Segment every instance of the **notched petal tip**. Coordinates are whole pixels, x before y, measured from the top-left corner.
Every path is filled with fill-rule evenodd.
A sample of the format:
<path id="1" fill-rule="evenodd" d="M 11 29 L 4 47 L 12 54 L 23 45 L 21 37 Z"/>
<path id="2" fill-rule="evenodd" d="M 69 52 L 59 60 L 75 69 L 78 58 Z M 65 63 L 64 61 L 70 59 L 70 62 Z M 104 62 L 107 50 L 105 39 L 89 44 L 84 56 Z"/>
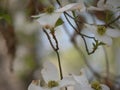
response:
<path id="1" fill-rule="evenodd" d="M 106 32 L 106 34 L 114 38 L 120 37 L 120 31 L 115 29 L 112 29 L 108 28 Z"/>
<path id="2" fill-rule="evenodd" d="M 43 68 L 41 71 L 42 76 L 45 82 L 47 83 L 52 80 L 57 81 L 59 80 L 59 76 L 58 71 L 55 65 L 48 61 L 44 63 Z"/>
<path id="3" fill-rule="evenodd" d="M 102 90 L 110 90 L 110 89 L 107 85 L 101 84 Z"/>
<path id="4" fill-rule="evenodd" d="M 38 18 L 45 15 L 45 13 L 40 14 L 31 16 L 33 18 Z"/>

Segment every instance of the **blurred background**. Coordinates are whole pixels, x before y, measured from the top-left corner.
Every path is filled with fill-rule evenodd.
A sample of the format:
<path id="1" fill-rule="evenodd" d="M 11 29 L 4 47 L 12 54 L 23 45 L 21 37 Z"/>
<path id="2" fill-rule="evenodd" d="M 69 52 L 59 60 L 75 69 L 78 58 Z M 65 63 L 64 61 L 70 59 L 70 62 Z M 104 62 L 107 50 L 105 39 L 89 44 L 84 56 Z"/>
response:
<path id="1" fill-rule="evenodd" d="M 57 2 L 54 0 L 0 0 L 0 90 L 27 90 L 28 85 L 31 83 L 31 80 L 36 79 L 41 79 L 41 76 L 40 71 L 42 67 L 42 63 L 48 60 L 52 61 L 56 66 L 57 68 L 58 66 L 57 57 L 55 53 L 52 49 L 46 36 L 37 22 L 35 22 L 31 16 L 36 15 L 44 11 L 44 10 L 47 6 L 52 4 L 56 7 L 58 7 Z M 63 75 L 71 74 L 72 73 L 79 74 L 79 72 L 81 68 L 85 68 L 87 75 L 90 80 L 94 78 L 95 77 L 99 79 L 99 75 L 105 76 L 106 74 L 106 67 L 108 67 L 110 67 L 109 68 L 110 78 L 109 82 L 106 83 L 109 84 L 112 88 L 113 84 L 112 81 L 114 81 L 116 88 L 116 90 L 120 90 L 120 79 L 119 81 L 120 73 L 120 38 L 113 39 L 113 45 L 108 47 L 109 46 L 101 46 L 97 49 L 95 53 L 91 55 L 88 55 L 85 48 L 84 43 L 80 36 L 76 35 L 75 35 L 74 31 L 66 21 L 65 21 L 64 25 L 60 27 L 57 28 L 56 33 L 57 38 L 59 43 L 61 62 L 62 63 Z M 91 23 L 94 23 L 94 21 L 100 23 L 104 21 L 103 18 L 104 20 L 105 13 L 103 12 L 98 12 L 90 13 L 92 12 L 85 13 L 85 12 L 81 14 L 78 13 L 80 18 L 80 20 Z M 88 6 L 92 5 L 96 6 L 96 4 L 98 0 L 84 0 L 87 7 Z M 81 0 L 60 0 L 60 1 L 63 6 L 69 3 L 74 2 L 81 2 Z M 120 7 L 120 1 L 118 0 L 108 0 L 106 1 L 112 2 L 113 6 L 117 6 Z M 119 30 L 120 28 L 120 20 L 119 20 L 113 25 L 116 26 Z M 88 44 L 91 49 L 91 40 L 87 40 Z M 79 50 L 76 49 L 75 44 L 76 42 L 79 49 Z M 84 32 L 90 35 L 92 35 L 90 33 L 86 32 Z M 120 15 L 120 13 L 117 13 L 116 16 Z M 60 18 L 64 19 L 64 15 Z M 95 18 L 100 18 L 98 22 L 98 19 Z M 109 63 L 109 66 L 108 65 L 108 64 L 105 63 Z"/>

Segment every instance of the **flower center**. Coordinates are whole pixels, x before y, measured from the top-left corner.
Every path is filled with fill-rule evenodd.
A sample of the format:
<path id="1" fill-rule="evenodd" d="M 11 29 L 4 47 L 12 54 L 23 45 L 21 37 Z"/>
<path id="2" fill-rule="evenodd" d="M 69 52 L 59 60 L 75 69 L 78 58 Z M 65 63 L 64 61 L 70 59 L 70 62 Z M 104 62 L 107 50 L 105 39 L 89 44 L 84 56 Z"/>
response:
<path id="1" fill-rule="evenodd" d="M 95 90 L 102 90 L 102 88 L 99 82 L 95 81 L 91 83 L 91 87 Z"/>
<path id="2" fill-rule="evenodd" d="M 100 35 L 104 35 L 106 31 L 106 27 L 104 26 L 98 26 L 97 29 L 98 34 Z"/>
<path id="3" fill-rule="evenodd" d="M 49 14 L 53 13 L 54 11 L 54 7 L 52 6 L 48 6 L 50 7 L 45 8 L 45 12 Z"/>
<path id="4" fill-rule="evenodd" d="M 48 87 L 51 88 L 58 86 L 58 82 L 54 81 L 49 81 L 48 83 Z"/>

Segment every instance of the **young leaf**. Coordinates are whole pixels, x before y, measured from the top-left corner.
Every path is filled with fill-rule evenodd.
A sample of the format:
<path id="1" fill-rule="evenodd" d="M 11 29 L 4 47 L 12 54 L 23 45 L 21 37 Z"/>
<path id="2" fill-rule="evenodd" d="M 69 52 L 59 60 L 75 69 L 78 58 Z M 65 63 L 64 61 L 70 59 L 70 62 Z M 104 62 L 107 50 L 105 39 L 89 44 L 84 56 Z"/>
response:
<path id="1" fill-rule="evenodd" d="M 73 17 L 76 17 L 75 11 L 72 11 Z"/>
<path id="2" fill-rule="evenodd" d="M 64 23 L 62 19 L 60 18 L 59 18 L 56 23 L 55 26 L 56 27 L 62 25 Z"/>
<path id="3" fill-rule="evenodd" d="M 105 45 L 105 43 L 101 42 L 100 41 L 99 45 Z"/>

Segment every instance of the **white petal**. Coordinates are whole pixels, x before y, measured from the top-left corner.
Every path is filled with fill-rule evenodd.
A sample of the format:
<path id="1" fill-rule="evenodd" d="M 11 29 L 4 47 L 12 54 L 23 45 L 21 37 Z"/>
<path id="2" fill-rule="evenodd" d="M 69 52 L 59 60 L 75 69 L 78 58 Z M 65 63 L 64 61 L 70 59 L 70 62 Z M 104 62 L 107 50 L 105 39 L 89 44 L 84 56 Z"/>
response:
<path id="1" fill-rule="evenodd" d="M 34 18 L 38 18 L 45 15 L 47 14 L 45 13 L 41 13 L 43 14 L 40 14 L 32 16 L 30 16 Z"/>
<path id="2" fill-rule="evenodd" d="M 47 83 L 52 80 L 57 81 L 59 80 L 59 76 L 58 71 L 54 64 L 52 64 L 52 63 L 48 61 L 44 63 L 43 68 L 41 71 L 42 76 L 45 82 Z"/>
<path id="3" fill-rule="evenodd" d="M 86 28 L 91 32 L 94 34 L 96 34 L 97 28 L 97 26 L 93 25 L 85 24 Z"/>
<path id="4" fill-rule="evenodd" d="M 61 88 L 62 87 L 71 86 L 75 84 L 75 82 L 72 77 L 64 77 L 59 83 Z"/>
<path id="5" fill-rule="evenodd" d="M 111 89 L 107 86 L 103 84 L 101 84 L 102 90 L 109 90 Z"/>
<path id="6" fill-rule="evenodd" d="M 51 14 L 45 14 L 43 15 L 39 18 L 37 20 L 42 27 L 44 27 L 48 25 L 48 26 L 53 27 L 54 27 L 56 22 L 59 18 L 61 14 L 62 13 L 53 13 Z"/>
<path id="7" fill-rule="evenodd" d="M 60 90 L 60 88 L 58 87 L 54 87 L 54 88 L 49 89 L 51 90 Z"/>
<path id="8" fill-rule="evenodd" d="M 89 86 L 81 86 L 81 85 L 77 83 L 78 84 L 74 85 L 74 90 L 94 90 Z"/>
<path id="9" fill-rule="evenodd" d="M 92 11 L 92 10 L 99 11 L 103 11 L 105 9 L 102 8 L 91 6 L 87 8 L 87 10 Z"/>
<path id="10" fill-rule="evenodd" d="M 45 90 L 39 86 L 36 85 L 32 83 L 28 86 L 28 90 Z"/>
<path id="11" fill-rule="evenodd" d="M 108 4 L 105 4 L 104 7 L 106 10 L 115 10 L 112 5 Z"/>
<path id="12" fill-rule="evenodd" d="M 106 34 L 112 37 L 120 37 L 120 31 L 115 29 L 112 29 L 108 28 L 106 32 Z"/>
<path id="13" fill-rule="evenodd" d="M 105 43 L 110 46 L 111 44 L 112 46 L 112 38 L 106 35 L 102 35 L 102 36 L 96 34 L 95 36 L 97 40 L 98 39 L 100 41 Z"/>
<path id="14" fill-rule="evenodd" d="M 86 76 L 85 75 L 81 75 L 77 76 L 73 75 L 73 77 L 77 83 L 78 83 L 82 86 L 85 87 L 83 86 L 88 86 L 89 84 L 89 83 Z"/>
<path id="15" fill-rule="evenodd" d="M 77 82 L 74 86 L 74 90 L 83 90 L 85 89 L 81 89 L 81 87 Z"/>
<path id="16" fill-rule="evenodd" d="M 56 12 L 62 12 L 66 11 L 79 9 L 82 8 L 81 5 L 81 3 L 71 3 L 73 4 L 69 4 L 55 11 Z"/>
<path id="17" fill-rule="evenodd" d="M 103 8 L 104 4 L 104 0 L 99 0 L 97 4 L 97 7 L 102 8 Z"/>

